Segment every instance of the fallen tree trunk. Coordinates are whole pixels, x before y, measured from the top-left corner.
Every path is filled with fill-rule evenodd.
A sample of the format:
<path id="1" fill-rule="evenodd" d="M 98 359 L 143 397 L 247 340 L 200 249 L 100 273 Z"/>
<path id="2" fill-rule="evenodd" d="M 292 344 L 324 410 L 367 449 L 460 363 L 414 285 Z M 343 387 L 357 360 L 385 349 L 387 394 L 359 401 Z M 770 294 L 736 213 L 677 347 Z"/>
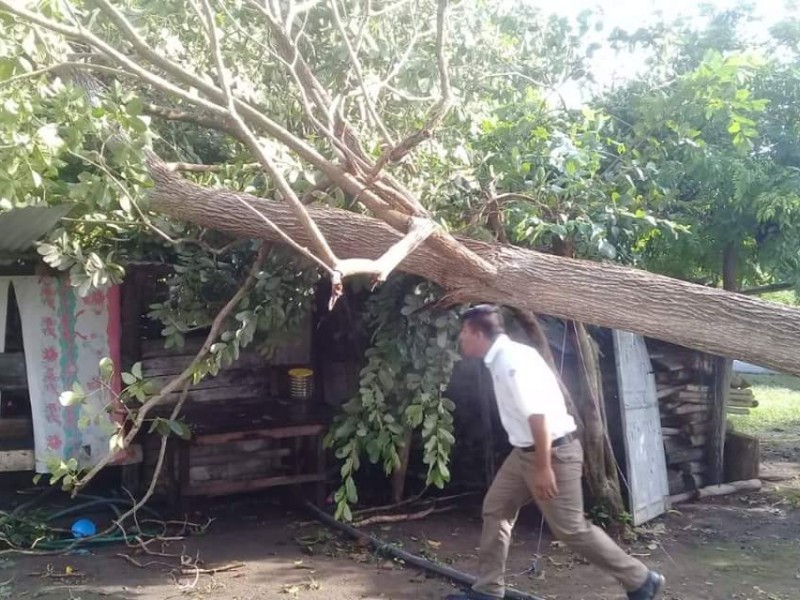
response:
<path id="1" fill-rule="evenodd" d="M 637 333 L 719 355 L 739 359 L 800 376 L 800 310 L 625 267 L 553 256 L 510 246 L 459 238 L 462 244 L 497 267 L 497 273 L 490 285 L 481 282 L 465 263 L 447 263 L 426 242 L 400 264 L 402 270 L 425 277 L 446 289 L 454 302 L 482 301 L 503 304 L 538 313 Z M 206 189 L 185 180 L 166 169 L 153 169 L 154 186 L 150 193 L 151 208 L 166 215 L 237 236 L 280 241 L 274 229 L 243 206 L 245 201 L 301 244 L 311 244 L 304 229 L 284 203 L 225 190 Z M 309 212 L 338 256 L 375 259 L 402 237 L 382 221 L 343 210 L 309 206 Z"/>

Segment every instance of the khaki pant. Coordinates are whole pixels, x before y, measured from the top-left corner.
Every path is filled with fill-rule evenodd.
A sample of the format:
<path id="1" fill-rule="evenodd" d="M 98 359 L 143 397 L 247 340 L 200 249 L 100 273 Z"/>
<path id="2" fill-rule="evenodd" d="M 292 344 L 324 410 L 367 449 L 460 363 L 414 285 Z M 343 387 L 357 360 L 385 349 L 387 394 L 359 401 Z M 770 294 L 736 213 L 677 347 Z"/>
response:
<path id="1" fill-rule="evenodd" d="M 552 449 L 552 465 L 557 482 L 558 496 L 551 501 L 535 500 L 552 533 L 572 550 L 617 579 L 627 591 L 636 590 L 644 584 L 649 570 L 639 561 L 630 556 L 618 546 L 599 528 L 589 523 L 584 514 L 582 483 L 583 450 L 579 440 Z M 504 574 L 512 530 L 520 508 L 529 502 L 533 496 L 534 452 L 524 452 L 516 448 L 506 459 L 496 476 L 484 500 L 483 507 L 483 528 L 480 551 L 480 576 L 473 589 L 484 594 L 502 598 L 505 592 Z"/>

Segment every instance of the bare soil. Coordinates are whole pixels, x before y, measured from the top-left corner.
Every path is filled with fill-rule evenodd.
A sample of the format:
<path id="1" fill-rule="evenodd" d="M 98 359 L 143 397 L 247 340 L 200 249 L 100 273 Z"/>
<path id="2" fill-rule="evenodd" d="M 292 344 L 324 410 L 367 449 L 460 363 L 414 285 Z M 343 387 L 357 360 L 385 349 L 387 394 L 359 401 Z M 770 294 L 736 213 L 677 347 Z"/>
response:
<path id="1" fill-rule="evenodd" d="M 273 599 L 331 600 L 372 599 L 423 600 L 441 598 L 455 590 L 450 583 L 385 559 L 316 525 L 297 525 L 308 516 L 260 506 L 255 498 L 213 506 L 216 520 L 205 535 L 167 544 L 162 550 L 200 556 L 207 569 L 241 561 L 241 569 L 214 575 L 174 577 L 175 559 L 146 556 L 123 546 L 107 547 L 89 554 L 48 557 L 12 557 L 13 563 L 0 563 L 0 598 L 62 600 L 162 600 L 184 598 L 240 600 Z M 794 600 L 800 596 L 800 512 L 787 506 L 769 492 L 682 506 L 644 528 L 629 550 L 668 577 L 665 600 Z M 533 510 L 524 514 L 518 526 L 509 562 L 510 584 L 550 600 L 617 600 L 625 597 L 611 578 L 579 559 L 545 533 L 541 545 L 543 574 L 525 573 L 537 552 L 539 518 Z M 423 521 L 371 528 L 372 533 L 402 545 L 405 549 L 474 574 L 480 523 L 477 506 L 466 506 L 460 511 L 433 516 Z M 163 561 L 140 569 L 119 555 L 128 554 L 141 563 Z M 14 578 L 3 587 L 4 579 Z"/>

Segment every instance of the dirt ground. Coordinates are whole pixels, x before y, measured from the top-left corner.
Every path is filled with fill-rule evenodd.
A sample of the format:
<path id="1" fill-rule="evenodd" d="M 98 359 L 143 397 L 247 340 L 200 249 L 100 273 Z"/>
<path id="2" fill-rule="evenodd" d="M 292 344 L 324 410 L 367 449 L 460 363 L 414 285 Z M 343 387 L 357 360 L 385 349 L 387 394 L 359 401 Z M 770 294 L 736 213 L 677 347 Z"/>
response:
<path id="1" fill-rule="evenodd" d="M 89 555 L 11 558 L 11 562 L 0 562 L 0 581 L 14 578 L 0 589 L 0 598 L 63 600 L 166 600 L 172 598 L 247 600 L 279 598 L 310 600 L 393 599 L 423 600 L 441 598 L 455 589 L 447 582 L 375 556 L 369 551 L 314 525 L 297 525 L 308 516 L 258 506 L 251 499 L 216 506 L 216 520 L 205 535 L 170 544 L 165 551 L 199 555 L 208 569 L 240 561 L 244 566 L 232 572 L 176 578 L 170 573 L 175 560 L 133 554 L 123 546 L 110 547 Z M 665 600 L 793 600 L 800 597 L 800 511 L 783 505 L 770 492 L 682 506 L 645 528 L 630 550 L 668 577 Z M 528 569 L 538 544 L 538 518 L 532 511 L 521 518 L 509 561 L 510 582 L 516 587 L 550 600 L 616 600 L 624 597 L 613 581 L 544 535 L 542 545 L 544 571 L 541 575 L 519 574 Z M 480 524 L 476 506 L 465 506 L 462 510 L 430 517 L 423 521 L 372 528 L 372 532 L 409 550 L 472 574 L 477 567 L 476 547 Z M 138 562 L 163 561 L 140 569 L 118 555 L 131 554 Z"/>
<path id="2" fill-rule="evenodd" d="M 434 600 L 453 592 L 455 588 L 448 582 L 386 560 L 320 526 L 299 524 L 309 516 L 264 503 L 269 496 L 255 496 L 211 504 L 194 521 L 211 515 L 216 519 L 204 535 L 170 543 L 161 550 L 166 554 L 183 553 L 199 557 L 208 569 L 242 562 L 240 569 L 213 575 L 174 577 L 176 559 L 139 555 L 124 546 L 106 547 L 91 554 L 48 557 L 0 557 L 0 600 L 166 600 L 170 599 L 227 600 L 350 600 L 365 599 Z M 764 491 L 683 504 L 639 531 L 639 538 L 629 550 L 666 575 L 668 584 L 663 600 L 798 600 L 800 594 L 800 420 L 762 432 Z M 521 516 L 509 560 L 510 584 L 547 600 L 622 600 L 625 596 L 610 578 L 580 560 L 544 533 L 541 544 L 543 574 L 525 573 L 537 552 L 540 520 L 532 509 Z M 432 516 L 422 521 L 372 527 L 370 532 L 403 548 L 473 575 L 477 568 L 476 548 L 480 529 L 478 498 L 455 511 Z M 124 553 L 148 567 L 141 569 L 122 557 Z"/>

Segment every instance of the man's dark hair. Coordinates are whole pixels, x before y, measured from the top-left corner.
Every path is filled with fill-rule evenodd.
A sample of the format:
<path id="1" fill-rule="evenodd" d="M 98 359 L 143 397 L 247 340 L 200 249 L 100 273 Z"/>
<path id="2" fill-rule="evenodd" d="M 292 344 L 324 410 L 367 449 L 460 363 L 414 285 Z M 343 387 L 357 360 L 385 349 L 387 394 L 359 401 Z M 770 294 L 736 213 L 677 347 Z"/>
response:
<path id="1" fill-rule="evenodd" d="M 504 320 L 499 308 L 493 305 L 483 304 L 471 308 L 464 312 L 460 317 L 462 324 L 468 324 L 472 329 L 482 333 L 491 340 L 493 340 L 505 332 Z"/>

